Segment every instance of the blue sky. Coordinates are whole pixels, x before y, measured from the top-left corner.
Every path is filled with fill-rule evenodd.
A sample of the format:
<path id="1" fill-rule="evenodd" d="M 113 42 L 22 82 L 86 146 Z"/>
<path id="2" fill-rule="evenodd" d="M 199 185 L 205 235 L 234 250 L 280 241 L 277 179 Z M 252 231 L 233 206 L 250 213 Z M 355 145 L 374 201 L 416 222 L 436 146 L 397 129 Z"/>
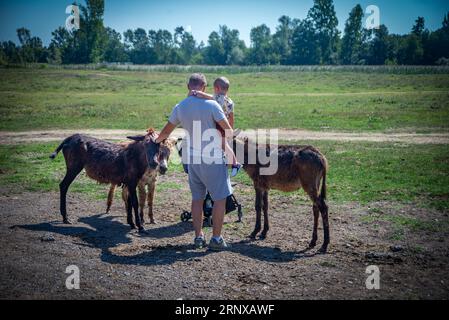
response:
<path id="1" fill-rule="evenodd" d="M 172 32 L 176 26 L 182 26 L 190 28 L 195 38 L 199 41 L 207 42 L 208 35 L 220 25 L 225 24 L 240 31 L 241 38 L 249 45 L 249 34 L 252 27 L 265 23 L 274 31 L 277 24 L 277 19 L 282 15 L 287 15 L 293 18 L 304 18 L 312 5 L 314 0 L 217 0 L 213 1 L 183 0 L 106 0 L 105 24 L 121 32 L 127 29 L 141 27 L 145 29 L 167 29 Z M 16 29 L 23 26 L 31 30 L 33 35 L 39 36 L 47 45 L 51 39 L 51 32 L 59 26 L 64 25 L 66 17 L 65 10 L 66 6 L 71 4 L 72 0 L 18 0 L 12 1 L 0 0 L 0 41 L 9 40 L 17 41 Z M 334 0 L 336 10 L 339 21 L 339 28 L 343 31 L 344 24 L 352 7 L 359 3 L 365 8 L 369 5 L 376 5 L 380 8 L 381 18 L 381 23 L 386 24 L 390 32 L 403 34 L 409 32 L 417 16 L 424 16 L 426 20 L 426 26 L 432 30 L 440 28 L 445 13 L 449 11 L 449 0 L 344 0 Z"/>

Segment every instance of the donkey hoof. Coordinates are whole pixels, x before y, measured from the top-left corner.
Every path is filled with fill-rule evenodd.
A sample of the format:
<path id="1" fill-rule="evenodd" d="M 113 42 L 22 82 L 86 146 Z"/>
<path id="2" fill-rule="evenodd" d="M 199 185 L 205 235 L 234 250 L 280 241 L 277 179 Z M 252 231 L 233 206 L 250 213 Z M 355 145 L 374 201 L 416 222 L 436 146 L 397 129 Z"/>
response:
<path id="1" fill-rule="evenodd" d="M 258 233 L 253 233 L 249 235 L 248 238 L 248 239 L 252 240 L 256 240 L 257 234 Z"/>
<path id="2" fill-rule="evenodd" d="M 148 234 L 146 230 L 142 227 L 141 226 L 138 230 L 139 234 Z"/>
<path id="3" fill-rule="evenodd" d="M 69 218 L 64 218 L 63 221 L 64 225 L 65 224 L 71 225 L 72 224 L 71 220 L 67 219 Z"/>
<path id="4" fill-rule="evenodd" d="M 327 252 L 327 246 L 323 246 L 316 252 L 319 254 L 326 254 Z"/>
<path id="5" fill-rule="evenodd" d="M 131 229 L 133 230 L 136 229 L 136 228 L 135 224 L 130 224 L 132 223 L 129 224 Z"/>
<path id="6" fill-rule="evenodd" d="M 308 249 L 312 249 L 316 247 L 316 241 L 311 241 L 309 244 Z"/>
<path id="7" fill-rule="evenodd" d="M 262 233 L 259 237 L 260 240 L 265 240 L 267 238 L 267 234 L 266 233 Z"/>

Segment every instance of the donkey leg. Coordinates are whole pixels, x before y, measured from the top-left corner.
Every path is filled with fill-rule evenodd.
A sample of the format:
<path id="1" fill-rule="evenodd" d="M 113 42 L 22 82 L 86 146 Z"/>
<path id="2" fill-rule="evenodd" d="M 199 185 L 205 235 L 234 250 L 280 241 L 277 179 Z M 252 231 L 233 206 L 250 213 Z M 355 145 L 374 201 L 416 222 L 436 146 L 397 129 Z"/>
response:
<path id="1" fill-rule="evenodd" d="M 115 184 L 111 184 L 110 189 L 108 193 L 107 205 L 106 214 L 108 214 L 112 205 L 113 200 L 116 187 L 116 185 Z"/>
<path id="2" fill-rule="evenodd" d="M 318 207 L 321 213 L 321 218 L 322 216 L 323 223 L 324 241 L 322 246 L 318 252 L 323 254 L 327 252 L 327 248 L 330 242 L 330 233 L 329 229 L 328 212 L 328 207 L 324 199 L 320 199 Z"/>
<path id="3" fill-rule="evenodd" d="M 68 166 L 67 172 L 64 178 L 60 184 L 59 186 L 60 190 L 60 212 L 63 218 L 63 223 L 67 224 L 71 224 L 71 223 L 67 216 L 66 203 L 66 198 L 68 189 L 71 184 L 75 179 L 80 172 L 82 171 L 83 167 L 81 164 L 77 164 L 69 167 Z"/>
<path id="4" fill-rule="evenodd" d="M 256 214 L 256 224 L 254 230 L 249 237 L 252 239 L 255 239 L 258 233 L 260 232 L 261 228 L 261 217 L 262 201 L 263 193 L 261 190 L 257 189 L 256 190 L 255 208 Z"/>
<path id="5" fill-rule="evenodd" d="M 136 186 L 134 185 L 130 186 L 128 186 L 129 191 L 131 200 L 132 208 L 133 209 L 134 209 L 135 222 L 137 227 L 139 231 L 140 232 L 144 231 L 144 228 L 141 222 L 139 212 L 139 207 L 136 189 Z"/>
<path id="6" fill-rule="evenodd" d="M 151 181 L 153 182 L 148 185 L 147 204 L 148 202 L 148 213 L 150 220 L 150 224 L 155 224 L 155 222 L 153 212 L 153 204 L 155 191 L 156 181 Z"/>
<path id="7" fill-rule="evenodd" d="M 133 220 L 132 215 L 132 206 L 131 204 L 132 202 L 130 194 L 128 190 L 128 187 L 124 186 L 123 187 L 122 194 L 122 198 L 125 204 L 126 211 L 127 213 L 127 223 L 130 225 L 131 229 L 135 229 L 136 227 Z"/>
<path id="8" fill-rule="evenodd" d="M 319 216 L 320 212 L 318 206 L 314 204 L 313 206 L 314 222 L 313 228 L 312 239 L 309 245 L 309 249 L 311 249 L 315 247 L 318 239 L 318 228 Z"/>
<path id="9" fill-rule="evenodd" d="M 269 226 L 268 207 L 268 191 L 264 191 L 263 194 L 263 205 L 262 207 L 264 215 L 264 226 L 260 239 L 265 239 L 267 234 L 269 230 Z"/>
<path id="10" fill-rule="evenodd" d="M 319 184 L 319 180 L 317 184 L 313 182 L 311 184 L 309 180 L 304 179 L 303 182 L 303 186 L 302 184 L 304 190 L 309 196 L 313 203 L 313 228 L 312 239 L 308 247 L 309 248 L 304 251 L 307 251 L 315 247 L 318 239 L 318 229 L 320 209 L 319 208 L 320 198 L 318 194 Z"/>
<path id="11" fill-rule="evenodd" d="M 145 184 L 141 183 L 139 183 L 138 186 L 138 192 L 139 206 L 139 210 L 140 218 L 143 225 L 145 223 L 144 212 L 144 211 L 146 196 Z"/>

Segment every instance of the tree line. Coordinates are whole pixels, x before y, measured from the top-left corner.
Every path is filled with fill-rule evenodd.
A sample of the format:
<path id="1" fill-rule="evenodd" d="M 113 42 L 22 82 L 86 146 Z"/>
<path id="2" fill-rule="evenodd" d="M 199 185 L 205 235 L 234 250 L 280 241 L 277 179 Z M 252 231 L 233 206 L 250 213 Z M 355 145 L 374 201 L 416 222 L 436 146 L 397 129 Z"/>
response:
<path id="1" fill-rule="evenodd" d="M 78 5 L 80 9 L 80 29 L 70 32 L 62 26 L 52 32 L 52 40 L 48 46 L 44 46 L 40 38 L 32 36 L 30 30 L 23 28 L 17 30 L 19 45 L 11 41 L 2 42 L 0 46 L 0 64 L 46 63 L 59 64 L 81 64 L 107 62 L 116 63 L 153 64 L 173 64 L 190 65 L 194 64 L 217 65 L 449 65 L 449 12 L 444 16 L 441 28 L 432 32 L 426 29 L 424 17 L 418 17 L 409 34 L 405 35 L 390 34 L 386 25 L 381 25 L 376 29 L 365 29 L 364 24 L 364 9 L 358 4 L 352 9 L 346 22 L 343 34 L 337 29 L 338 21 L 332 0 L 315 0 L 305 19 L 293 19 L 287 16 L 280 17 L 276 29 L 273 33 L 269 27 L 263 24 L 252 29 L 250 33 L 251 44 L 249 48 L 239 37 L 239 31 L 223 25 L 209 35 L 207 45 L 194 39 L 193 35 L 182 27 L 177 27 L 173 33 L 167 30 L 147 30 L 140 28 L 127 30 L 122 34 L 104 25 L 103 20 L 105 5 L 103 0 L 86 0 L 86 6 Z"/>

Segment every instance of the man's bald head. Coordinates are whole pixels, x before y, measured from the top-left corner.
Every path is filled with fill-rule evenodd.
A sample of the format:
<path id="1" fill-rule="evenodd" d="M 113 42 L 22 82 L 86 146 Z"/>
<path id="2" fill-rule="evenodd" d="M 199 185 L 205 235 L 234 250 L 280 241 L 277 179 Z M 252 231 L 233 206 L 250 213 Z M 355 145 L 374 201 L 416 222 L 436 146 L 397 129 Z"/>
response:
<path id="1" fill-rule="evenodd" d="M 203 90 L 207 85 L 207 81 L 205 75 L 200 73 L 195 73 L 191 75 L 189 79 L 188 86 L 189 90 Z"/>

